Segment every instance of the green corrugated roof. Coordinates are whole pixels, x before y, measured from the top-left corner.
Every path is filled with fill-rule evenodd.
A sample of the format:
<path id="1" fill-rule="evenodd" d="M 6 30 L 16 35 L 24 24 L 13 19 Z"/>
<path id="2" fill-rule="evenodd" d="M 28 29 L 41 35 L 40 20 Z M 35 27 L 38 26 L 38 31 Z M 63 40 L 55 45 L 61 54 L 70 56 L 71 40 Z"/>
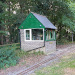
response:
<path id="1" fill-rule="evenodd" d="M 27 17 L 19 27 L 19 29 L 26 29 L 39 28 L 45 28 L 45 26 L 34 16 L 31 12 Z"/>

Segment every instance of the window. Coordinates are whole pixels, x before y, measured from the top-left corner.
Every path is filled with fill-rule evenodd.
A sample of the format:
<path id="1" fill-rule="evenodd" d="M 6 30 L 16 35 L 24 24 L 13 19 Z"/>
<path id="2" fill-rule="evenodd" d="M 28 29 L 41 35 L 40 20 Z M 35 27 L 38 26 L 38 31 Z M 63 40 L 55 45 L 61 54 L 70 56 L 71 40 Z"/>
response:
<path id="1" fill-rule="evenodd" d="M 25 29 L 24 32 L 25 37 L 25 41 L 38 40 L 44 40 L 44 29 Z"/>
<path id="2" fill-rule="evenodd" d="M 53 30 L 47 30 L 46 33 L 46 40 L 55 40 L 55 31 Z"/>
<path id="3" fill-rule="evenodd" d="M 51 32 L 51 38 L 53 38 L 53 32 Z"/>
<path id="4" fill-rule="evenodd" d="M 31 30 L 30 29 L 26 29 L 24 30 L 25 34 L 24 32 L 25 36 L 25 40 L 31 40 Z"/>
<path id="5" fill-rule="evenodd" d="M 50 40 L 50 30 L 47 30 L 46 33 L 46 40 Z"/>
<path id="6" fill-rule="evenodd" d="M 52 31 L 53 36 L 52 34 L 53 37 L 51 38 L 55 39 L 55 31 Z"/>
<path id="7" fill-rule="evenodd" d="M 26 30 L 26 40 L 30 40 L 30 30 Z"/>
<path id="8" fill-rule="evenodd" d="M 32 29 L 32 40 L 43 40 L 43 29 Z"/>

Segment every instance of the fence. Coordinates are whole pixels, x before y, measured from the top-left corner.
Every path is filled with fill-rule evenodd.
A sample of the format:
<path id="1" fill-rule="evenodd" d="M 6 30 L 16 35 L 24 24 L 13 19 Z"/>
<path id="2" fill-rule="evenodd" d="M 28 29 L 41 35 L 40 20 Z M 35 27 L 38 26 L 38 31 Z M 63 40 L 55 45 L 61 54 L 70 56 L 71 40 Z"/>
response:
<path id="1" fill-rule="evenodd" d="M 17 48 L 15 49 L 20 49 L 20 43 L 12 43 L 14 44 L 10 44 L 0 45 L 0 49 L 4 47 L 12 46 Z"/>

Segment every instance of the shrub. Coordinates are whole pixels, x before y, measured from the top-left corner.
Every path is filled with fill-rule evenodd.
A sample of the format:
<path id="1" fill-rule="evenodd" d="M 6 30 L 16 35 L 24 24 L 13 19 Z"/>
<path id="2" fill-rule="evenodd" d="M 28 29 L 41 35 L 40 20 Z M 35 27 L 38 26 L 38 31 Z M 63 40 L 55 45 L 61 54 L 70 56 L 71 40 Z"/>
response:
<path id="1" fill-rule="evenodd" d="M 34 50 L 33 54 L 38 55 L 43 55 L 45 53 L 42 51 L 35 52 Z"/>
<path id="2" fill-rule="evenodd" d="M 57 45 L 61 45 L 68 44 L 70 41 L 65 38 L 60 39 L 62 40 L 58 39 L 57 39 L 56 43 Z"/>
<path id="3" fill-rule="evenodd" d="M 0 51 L 0 69 L 5 68 L 9 68 L 7 67 L 12 66 L 16 65 L 16 64 L 18 60 L 18 58 L 15 53 L 15 47 L 11 46 L 9 46 L 7 47 L 1 48 Z"/>

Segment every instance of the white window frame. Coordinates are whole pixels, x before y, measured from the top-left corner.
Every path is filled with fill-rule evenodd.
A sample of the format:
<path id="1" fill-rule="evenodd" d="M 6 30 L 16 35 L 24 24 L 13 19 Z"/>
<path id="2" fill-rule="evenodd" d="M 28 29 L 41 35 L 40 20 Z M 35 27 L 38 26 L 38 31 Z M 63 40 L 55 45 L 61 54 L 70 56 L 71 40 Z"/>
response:
<path id="1" fill-rule="evenodd" d="M 24 40 L 27 41 L 31 41 L 31 36 L 32 38 L 31 33 L 31 29 L 24 29 Z M 30 33 L 30 40 L 26 40 L 26 30 L 29 30 L 30 31 L 29 35 Z"/>
<path id="2" fill-rule="evenodd" d="M 44 41 L 44 29 L 42 28 L 40 29 L 43 29 L 43 40 L 32 40 L 32 29 L 24 29 L 24 40 L 27 41 Z M 26 40 L 26 30 L 29 30 L 30 32 L 30 40 Z M 35 27 L 34 29 L 36 29 Z"/>

